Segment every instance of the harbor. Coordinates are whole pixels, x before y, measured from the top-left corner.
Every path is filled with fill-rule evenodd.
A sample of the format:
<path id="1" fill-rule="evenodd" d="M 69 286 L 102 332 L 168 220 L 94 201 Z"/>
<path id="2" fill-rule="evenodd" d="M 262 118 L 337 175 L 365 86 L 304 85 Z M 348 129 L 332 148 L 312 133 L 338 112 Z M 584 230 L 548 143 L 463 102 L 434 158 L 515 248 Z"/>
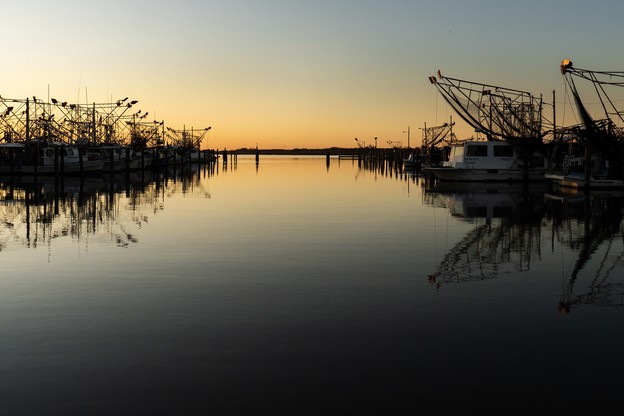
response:
<path id="1" fill-rule="evenodd" d="M 591 70 L 574 67 L 571 60 L 562 60 L 560 70 L 566 84 L 566 96 L 571 96 L 581 123 L 570 125 L 557 125 L 555 91 L 552 91 L 552 103 L 545 102 L 542 95 L 506 87 L 445 76 L 438 70 L 437 74 L 429 77 L 429 81 L 461 120 L 473 128 L 475 134 L 469 138 L 458 139 L 452 132 L 453 121 L 429 128 L 424 127 L 421 147 L 413 152 L 420 154 L 420 161 L 416 163 L 417 169 L 422 169 L 441 181 L 484 182 L 547 182 L 572 189 L 624 189 L 624 134 L 621 123 L 624 118 L 624 111 L 617 106 L 624 84 L 624 72 Z M 577 82 L 584 82 L 592 86 L 600 105 L 600 112 L 591 115 Z M 415 158 L 404 161 L 405 166 L 413 168 Z"/>
<path id="2" fill-rule="evenodd" d="M 358 165 L 401 173 L 411 173 L 428 177 L 429 181 L 492 182 L 543 182 L 572 189 L 624 189 L 624 133 L 619 125 L 624 116 L 624 112 L 616 107 L 616 98 L 624 85 L 624 72 L 587 70 L 574 67 L 571 61 L 563 60 L 559 68 L 568 88 L 565 95 L 573 98 L 573 102 L 566 104 L 574 107 L 581 122 L 573 125 L 557 124 L 555 94 L 552 90 L 552 102 L 545 102 L 543 95 L 501 86 L 444 76 L 440 71 L 428 79 L 462 122 L 470 126 L 474 133 L 469 137 L 459 138 L 453 130 L 456 123 L 450 115 L 449 121 L 437 125 L 421 127 L 420 146 L 410 146 L 410 127 L 402 133 L 407 133 L 407 147 L 402 141 L 385 140 L 375 137 L 368 139 L 355 138 L 356 148 L 302 149 L 265 149 L 260 153 L 279 155 L 325 155 L 328 167 L 333 156 L 340 161 L 357 161 Z M 575 83 L 575 77 L 593 85 L 604 113 L 590 116 Z M 611 96 L 606 90 L 617 90 Z M 254 149 L 258 161 L 259 149 Z"/>
<path id="3" fill-rule="evenodd" d="M 328 166 L 333 155 L 340 160 L 357 161 L 358 165 L 378 166 L 382 171 L 409 172 L 432 176 L 431 180 L 488 182 L 545 181 L 569 188 L 608 189 L 624 188 L 624 135 L 617 123 L 623 116 L 606 90 L 624 86 L 624 72 L 578 69 L 570 60 L 562 60 L 560 70 L 582 123 L 571 125 L 557 125 L 554 89 L 551 103 L 544 101 L 543 95 L 491 84 L 445 76 L 439 71 L 428 79 L 460 120 L 473 128 L 474 134 L 467 138 L 458 138 L 453 129 L 456 124 L 452 115 L 446 123 L 421 128 L 420 146 L 411 147 L 409 126 L 403 133 L 407 133 L 407 147 L 402 141 L 356 138 L 353 148 L 302 149 L 281 150 L 278 154 L 325 154 Z M 155 169 L 173 165 L 205 164 L 234 162 L 239 153 L 253 152 L 258 164 L 262 154 L 276 154 L 276 149 L 211 149 L 205 140 L 212 127 L 175 129 L 165 125 L 165 120 L 148 121 L 149 113 L 136 110 L 138 101 L 125 98 L 109 103 L 74 104 L 52 98 L 44 101 L 34 96 L 23 99 L 0 98 L 0 175 L 85 175 Z M 592 83 L 604 110 L 604 115 L 590 115 L 574 79 Z"/>
<path id="4" fill-rule="evenodd" d="M 193 416 L 371 414 L 398 415 L 427 412 L 443 414 L 558 413 L 588 415 L 619 412 L 624 384 L 617 368 L 624 347 L 624 47 L 621 37 L 624 2 L 295 1 L 77 2 L 35 1 L 6 3 L 0 101 L 0 416 Z"/>
<path id="5" fill-rule="evenodd" d="M 125 172 L 176 165 L 180 166 L 193 163 L 214 163 L 219 156 L 215 150 L 202 148 L 202 142 L 212 127 L 198 129 L 190 128 L 175 129 L 165 125 L 164 121 L 148 120 L 149 113 L 135 108 L 139 101 L 126 98 L 107 103 L 74 104 L 52 98 L 45 101 L 34 96 L 23 99 L 0 98 L 0 173 L 14 175 L 84 175 Z"/>

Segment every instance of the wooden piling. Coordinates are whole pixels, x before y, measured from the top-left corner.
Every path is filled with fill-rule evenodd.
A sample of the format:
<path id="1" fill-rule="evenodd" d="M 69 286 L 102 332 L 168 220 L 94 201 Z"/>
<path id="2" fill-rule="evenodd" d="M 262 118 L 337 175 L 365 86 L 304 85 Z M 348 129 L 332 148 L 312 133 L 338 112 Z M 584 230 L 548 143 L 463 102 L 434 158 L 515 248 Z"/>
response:
<path id="1" fill-rule="evenodd" d="M 64 175 L 64 160 L 65 148 L 65 144 L 62 144 L 60 148 L 60 169 L 61 175 Z"/>
<path id="2" fill-rule="evenodd" d="M 59 175 L 60 170 L 59 165 L 59 149 L 58 145 L 54 144 L 52 148 L 53 148 L 53 157 L 54 171 L 54 175 L 55 177 Z"/>
<path id="3" fill-rule="evenodd" d="M 78 150 L 79 154 L 79 166 L 80 174 L 83 175 L 84 171 L 84 164 L 83 160 L 84 152 L 84 148 L 80 147 L 79 148 Z"/>

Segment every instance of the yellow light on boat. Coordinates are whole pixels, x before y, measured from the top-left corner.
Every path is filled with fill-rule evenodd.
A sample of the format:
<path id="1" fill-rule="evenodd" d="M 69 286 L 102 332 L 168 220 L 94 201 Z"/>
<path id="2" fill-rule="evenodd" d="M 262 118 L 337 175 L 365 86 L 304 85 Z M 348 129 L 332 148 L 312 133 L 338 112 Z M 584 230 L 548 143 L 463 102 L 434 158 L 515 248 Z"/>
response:
<path id="1" fill-rule="evenodd" d="M 565 59 L 567 60 L 563 60 L 560 65 L 560 70 L 562 75 L 566 73 L 568 69 L 572 68 L 573 64 L 571 60 L 569 60 Z"/>

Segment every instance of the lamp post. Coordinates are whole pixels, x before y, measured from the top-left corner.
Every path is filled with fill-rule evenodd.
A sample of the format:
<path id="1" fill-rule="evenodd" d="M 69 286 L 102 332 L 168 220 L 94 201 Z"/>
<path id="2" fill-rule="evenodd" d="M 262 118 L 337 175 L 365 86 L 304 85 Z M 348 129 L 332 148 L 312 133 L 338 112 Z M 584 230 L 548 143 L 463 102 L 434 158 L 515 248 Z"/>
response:
<path id="1" fill-rule="evenodd" d="M 410 148 L 410 127 L 409 125 L 407 131 L 403 131 L 404 134 L 407 133 L 407 138 L 408 144 L 407 146 L 409 150 Z"/>

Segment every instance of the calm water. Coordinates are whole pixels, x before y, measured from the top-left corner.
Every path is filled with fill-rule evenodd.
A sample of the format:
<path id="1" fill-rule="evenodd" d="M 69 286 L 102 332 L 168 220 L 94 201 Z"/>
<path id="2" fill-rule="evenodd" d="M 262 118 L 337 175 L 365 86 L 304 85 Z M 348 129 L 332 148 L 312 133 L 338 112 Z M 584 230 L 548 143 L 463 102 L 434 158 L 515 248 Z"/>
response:
<path id="1" fill-rule="evenodd" d="M 624 240 L 622 232 L 623 195 L 587 198 L 532 186 L 528 189 L 499 185 L 487 189 L 468 186 L 428 190 L 421 179 L 386 169 L 358 167 L 357 162 L 311 157 L 261 157 L 258 167 L 252 157 L 239 156 L 238 163 L 179 174 L 88 179 L 83 182 L 4 184 L 1 203 L 0 262 L 0 415 L 45 414 L 226 414 L 272 410 L 322 414 L 403 407 L 411 413 L 430 409 L 481 409 L 492 406 L 506 412 L 522 407 L 575 409 L 619 406 L 624 383 L 620 366 L 624 347 Z"/>

